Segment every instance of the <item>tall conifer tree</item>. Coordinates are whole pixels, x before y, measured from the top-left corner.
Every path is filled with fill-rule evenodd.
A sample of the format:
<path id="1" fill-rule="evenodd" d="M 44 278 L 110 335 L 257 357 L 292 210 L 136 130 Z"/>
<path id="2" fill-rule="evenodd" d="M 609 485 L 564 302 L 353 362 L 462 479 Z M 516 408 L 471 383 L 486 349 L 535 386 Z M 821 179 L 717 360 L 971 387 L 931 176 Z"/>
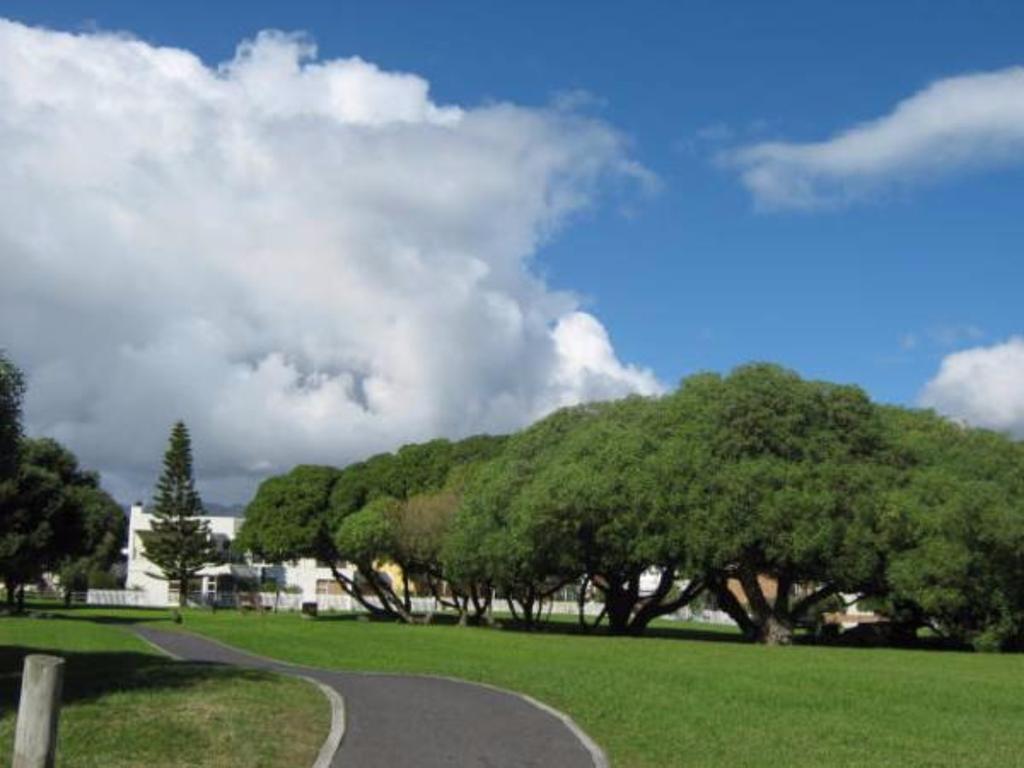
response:
<path id="1" fill-rule="evenodd" d="M 185 606 L 190 582 L 203 568 L 219 559 L 218 550 L 212 538 L 208 522 L 200 518 L 204 511 L 201 499 L 194 485 L 190 435 L 184 423 L 180 421 L 173 426 L 154 503 L 151 531 L 144 539 L 146 556 L 163 572 L 157 576 L 178 586 L 179 605 Z"/>

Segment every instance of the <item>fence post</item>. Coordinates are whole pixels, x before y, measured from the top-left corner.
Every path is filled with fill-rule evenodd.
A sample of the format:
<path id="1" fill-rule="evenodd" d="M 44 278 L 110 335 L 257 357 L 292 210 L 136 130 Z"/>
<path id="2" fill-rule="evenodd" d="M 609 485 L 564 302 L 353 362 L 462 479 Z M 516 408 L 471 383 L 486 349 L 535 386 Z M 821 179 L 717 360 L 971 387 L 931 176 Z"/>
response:
<path id="1" fill-rule="evenodd" d="M 64 667 L 64 659 L 50 655 L 32 654 L 25 656 L 15 736 L 12 768 L 53 768 L 55 760 L 58 724 Z"/>

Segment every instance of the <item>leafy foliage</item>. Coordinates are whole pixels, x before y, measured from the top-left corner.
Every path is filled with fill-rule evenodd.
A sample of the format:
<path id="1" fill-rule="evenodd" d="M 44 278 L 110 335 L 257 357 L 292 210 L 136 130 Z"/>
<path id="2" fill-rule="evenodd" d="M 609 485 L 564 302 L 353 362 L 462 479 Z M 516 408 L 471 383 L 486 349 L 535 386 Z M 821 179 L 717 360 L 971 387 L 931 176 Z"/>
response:
<path id="1" fill-rule="evenodd" d="M 180 605 L 186 604 L 190 581 L 206 566 L 219 560 L 221 554 L 211 535 L 208 522 L 202 519 L 203 509 L 201 498 L 194 484 L 190 435 L 184 423 L 179 421 L 173 426 L 164 460 L 164 468 L 157 485 L 151 529 L 144 541 L 147 558 L 159 568 L 161 577 L 177 585 Z"/>
<path id="2" fill-rule="evenodd" d="M 872 585 L 881 565 L 873 535 L 882 492 L 886 452 L 881 422 L 868 397 L 858 388 L 802 380 L 795 374 L 772 365 L 743 366 L 727 377 L 704 376 L 685 382 L 670 404 L 685 427 L 685 443 L 675 442 L 677 493 L 689 498 L 693 513 L 687 530 L 691 556 L 721 603 L 748 635 L 766 642 L 788 642 L 795 624 L 815 603 L 841 591 L 860 591 Z M 775 587 L 772 596 L 765 579 Z"/>
<path id="3" fill-rule="evenodd" d="M 340 471 L 329 467 L 300 465 L 286 474 L 267 479 L 260 486 L 256 495 L 245 511 L 245 519 L 236 542 L 237 546 L 271 562 L 276 562 L 306 557 L 328 560 L 336 557 L 328 530 L 325 512 Z"/>
<path id="4" fill-rule="evenodd" d="M 81 470 L 73 454 L 54 440 L 23 438 L 20 443 L 19 462 L 15 478 L 2 485 L 0 492 L 0 572 L 6 584 L 8 603 L 13 602 L 18 587 L 39 579 L 45 571 L 60 571 L 65 590 L 84 587 L 89 571 L 105 571 L 119 555 L 125 531 L 125 519 L 122 509 L 100 488 L 97 474 Z"/>
<path id="5" fill-rule="evenodd" d="M 376 456 L 340 470 L 304 467 L 265 483 L 251 506 L 243 537 L 252 550 L 279 559 L 313 555 L 332 563 L 343 586 L 376 611 L 412 621 L 410 590 L 425 587 L 465 618 L 471 604 L 480 617 L 491 594 L 499 594 L 528 626 L 536 621 L 543 601 L 565 586 L 601 601 L 612 632 L 642 632 L 650 621 L 699 597 L 727 611 L 749 638 L 768 643 L 789 643 L 795 631 L 851 595 L 874 602 L 895 632 L 911 635 L 923 624 L 956 641 L 981 647 L 1018 648 L 1024 641 L 1024 447 L 1003 436 L 958 426 L 932 413 L 877 405 L 858 387 L 806 380 L 779 366 L 754 363 L 726 375 L 697 374 L 669 395 L 564 408 L 506 439 L 481 436 L 458 442 L 436 440 Z M 385 561 L 399 566 L 403 584 L 393 584 L 376 571 Z M 357 565 L 359 583 L 339 572 L 346 561 Z M 656 584 L 641 590 L 641 576 Z"/>
<path id="6" fill-rule="evenodd" d="M 22 432 L 21 417 L 21 404 L 25 389 L 24 378 L 20 370 L 0 351 L 0 483 L 11 479 L 17 471 L 19 444 Z"/>
<path id="7" fill-rule="evenodd" d="M 986 649 L 1017 649 L 1024 645 L 1024 446 L 987 431 L 966 429 L 926 412 L 908 412 L 890 408 L 886 414 L 907 463 L 903 482 L 894 497 L 887 549 L 891 558 L 887 596 L 889 607 L 954 639 Z"/>
<path id="8" fill-rule="evenodd" d="M 412 621 L 408 588 L 400 591 L 376 570 L 383 561 L 399 564 L 405 577 L 418 577 L 429 583 L 441 581 L 439 550 L 449 521 L 458 503 L 459 488 L 470 466 L 498 454 L 505 438 L 481 435 L 459 441 L 437 440 L 403 447 L 393 454 L 381 454 L 339 470 L 327 467 L 300 466 L 285 475 L 265 480 L 249 506 L 238 545 L 274 562 L 312 556 L 329 565 L 342 588 L 372 612 Z M 346 562 L 357 566 L 356 577 L 343 572 Z"/>

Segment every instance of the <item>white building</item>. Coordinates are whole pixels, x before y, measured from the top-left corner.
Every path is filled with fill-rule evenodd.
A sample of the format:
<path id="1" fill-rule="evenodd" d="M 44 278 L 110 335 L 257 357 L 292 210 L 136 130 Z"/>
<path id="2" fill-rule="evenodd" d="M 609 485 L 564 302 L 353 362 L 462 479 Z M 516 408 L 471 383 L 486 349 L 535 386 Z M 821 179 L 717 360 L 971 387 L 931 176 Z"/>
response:
<path id="1" fill-rule="evenodd" d="M 302 559 L 291 563 L 271 564 L 248 561 L 211 566 L 200 571 L 189 598 L 198 602 L 215 602 L 233 596 L 239 583 L 259 583 L 274 582 L 279 590 L 301 596 L 301 602 L 323 602 L 333 596 L 341 596 L 341 590 L 329 567 L 322 567 L 314 559 Z M 153 516 L 145 512 L 142 504 L 133 504 L 130 511 L 127 557 L 127 572 L 126 587 L 139 595 L 133 604 L 160 607 L 178 605 L 177 587 L 159 576 L 160 571 L 145 555 L 145 533 L 150 530 Z M 243 517 L 208 515 L 201 518 L 208 522 L 214 538 L 226 553 L 241 528 Z"/>

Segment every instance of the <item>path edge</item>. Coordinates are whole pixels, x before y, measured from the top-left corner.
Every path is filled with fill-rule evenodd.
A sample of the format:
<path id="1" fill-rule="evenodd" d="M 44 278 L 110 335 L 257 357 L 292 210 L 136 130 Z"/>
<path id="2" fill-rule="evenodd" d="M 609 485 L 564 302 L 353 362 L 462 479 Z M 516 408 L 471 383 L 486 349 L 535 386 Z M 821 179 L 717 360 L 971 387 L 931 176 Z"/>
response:
<path id="1" fill-rule="evenodd" d="M 595 768 L 610 768 L 609 760 L 601 747 L 567 714 L 528 695 L 520 692 L 482 683 L 470 683 L 490 688 L 517 696 L 526 702 L 560 720 L 563 724 L 577 739 L 589 754 Z M 457 680 L 462 683 L 467 681 Z"/>
<path id="2" fill-rule="evenodd" d="M 298 678 L 302 679 L 318 687 L 331 704 L 331 728 L 311 768 L 330 768 L 332 762 L 342 743 L 346 730 L 346 712 L 344 699 L 337 690 L 310 677 L 303 675 L 294 675 Z"/>
<path id="3" fill-rule="evenodd" d="M 558 719 L 576 738 L 588 753 L 595 768 L 610 768 L 610 763 L 604 751 L 575 721 L 571 716 L 527 694 L 488 683 L 470 681 L 455 677 L 429 674 L 415 674 L 411 676 L 444 680 L 467 685 L 474 685 L 519 698 L 528 704 Z M 403 676 L 399 673 L 362 673 L 366 674 Z"/>
<path id="4" fill-rule="evenodd" d="M 329 768 L 345 736 L 347 724 L 344 697 L 336 690 L 310 677 L 297 673 L 290 675 L 316 686 L 329 702 L 331 709 L 331 722 L 329 732 L 311 768 Z M 144 635 L 134 631 L 130 633 L 161 654 L 175 661 L 184 661 L 181 657 L 164 648 Z M 188 633 L 213 642 L 232 650 L 246 653 L 243 649 L 239 649 L 197 633 Z M 285 662 L 284 665 L 302 669 L 299 666 Z M 265 657 L 258 657 L 273 661 L 278 661 Z M 273 672 L 277 674 L 287 674 L 289 673 Z M 598 766 L 598 768 L 606 768 L 606 766 Z"/>
<path id="5" fill-rule="evenodd" d="M 234 652 L 243 654 L 254 658 L 297 669 L 313 669 L 350 674 L 401 677 L 412 677 L 443 680 L 460 684 L 478 686 L 518 698 L 530 705 L 558 719 L 575 737 L 589 755 L 595 768 L 610 768 L 610 763 L 604 750 L 567 714 L 527 694 L 488 683 L 468 680 L 452 676 L 424 673 L 400 673 L 327 668 L 299 664 L 263 655 L 238 647 L 203 634 L 185 629 L 171 630 L 190 634 Z M 318 764 L 312 768 L 322 768 Z M 296 676 L 305 677 L 297 672 Z M 341 717 L 344 721 L 344 711 Z"/>

